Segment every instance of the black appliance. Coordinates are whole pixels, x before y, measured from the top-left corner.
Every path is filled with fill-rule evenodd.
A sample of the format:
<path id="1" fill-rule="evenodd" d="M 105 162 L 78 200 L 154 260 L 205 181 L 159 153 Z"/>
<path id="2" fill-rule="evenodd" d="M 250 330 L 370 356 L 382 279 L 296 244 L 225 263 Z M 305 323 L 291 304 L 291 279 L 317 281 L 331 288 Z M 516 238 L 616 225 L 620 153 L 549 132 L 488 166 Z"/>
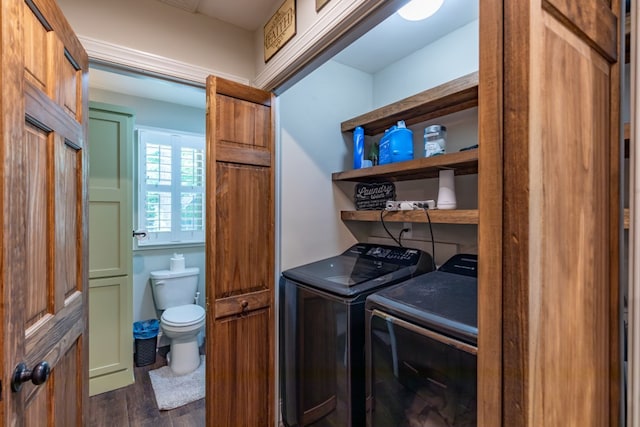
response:
<path id="1" fill-rule="evenodd" d="M 365 423 L 365 326 L 364 305 L 366 297 L 373 292 L 407 279 L 433 270 L 433 261 L 428 253 L 415 249 L 369 244 L 357 244 L 339 255 L 288 270 L 282 273 L 280 288 L 280 369 L 283 422 L 289 427 L 305 426 L 360 427 Z"/>
<path id="2" fill-rule="evenodd" d="M 436 271 L 416 277 L 397 285 L 372 294 L 366 299 L 367 358 L 367 426 L 372 427 L 407 427 L 411 426 L 450 427 L 475 427 L 477 418 L 476 390 L 477 374 L 477 256 L 459 254 L 449 260 Z"/>

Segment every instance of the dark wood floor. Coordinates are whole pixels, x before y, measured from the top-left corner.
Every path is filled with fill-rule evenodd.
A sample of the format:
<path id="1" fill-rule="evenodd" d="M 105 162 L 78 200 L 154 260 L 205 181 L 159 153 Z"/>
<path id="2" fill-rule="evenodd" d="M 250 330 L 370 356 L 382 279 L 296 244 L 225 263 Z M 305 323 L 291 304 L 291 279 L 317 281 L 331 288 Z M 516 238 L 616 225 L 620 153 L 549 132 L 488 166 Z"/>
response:
<path id="1" fill-rule="evenodd" d="M 89 427 L 142 427 L 146 426 L 161 427 L 196 427 L 205 425 L 205 403 L 204 399 L 189 404 L 169 411 L 160 411 L 157 406 L 148 371 L 167 365 L 166 360 L 160 353 L 156 358 L 156 364 L 142 367 L 134 367 L 135 383 L 127 387 L 93 396 L 89 400 Z"/>

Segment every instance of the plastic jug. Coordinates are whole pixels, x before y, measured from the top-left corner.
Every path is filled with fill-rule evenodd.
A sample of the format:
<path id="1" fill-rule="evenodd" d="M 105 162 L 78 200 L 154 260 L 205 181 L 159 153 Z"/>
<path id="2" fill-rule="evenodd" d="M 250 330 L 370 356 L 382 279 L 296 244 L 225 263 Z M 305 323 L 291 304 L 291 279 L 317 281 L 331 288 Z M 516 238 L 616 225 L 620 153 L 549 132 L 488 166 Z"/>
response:
<path id="1" fill-rule="evenodd" d="M 414 158 L 413 145 L 413 132 L 409 129 L 406 128 L 404 121 L 398 121 L 397 125 L 393 126 L 386 131 L 380 142 L 379 155 L 379 164 L 383 164 L 411 160 Z"/>

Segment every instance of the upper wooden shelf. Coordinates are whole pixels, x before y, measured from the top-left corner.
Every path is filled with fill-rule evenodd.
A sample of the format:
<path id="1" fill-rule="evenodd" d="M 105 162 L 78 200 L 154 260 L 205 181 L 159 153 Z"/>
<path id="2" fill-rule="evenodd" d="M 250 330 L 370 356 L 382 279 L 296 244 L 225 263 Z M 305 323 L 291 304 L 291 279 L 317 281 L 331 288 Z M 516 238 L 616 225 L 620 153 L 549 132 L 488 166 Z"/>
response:
<path id="1" fill-rule="evenodd" d="M 477 173 L 478 155 L 478 149 L 469 150 L 425 158 L 420 158 L 412 160 L 359 169 L 355 169 L 342 172 L 337 172 L 332 174 L 332 181 L 378 182 L 383 181 L 401 181 L 430 178 L 438 177 L 439 170 L 444 169 L 454 169 L 456 175 L 460 175 L 473 174 Z"/>
<path id="2" fill-rule="evenodd" d="M 404 120 L 407 126 L 474 107 L 478 105 L 478 73 L 474 72 L 417 94 L 346 121 L 341 123 L 341 132 L 353 131 L 357 126 L 363 126 L 366 135 L 375 135 L 383 132 L 400 120 Z"/>
<path id="3" fill-rule="evenodd" d="M 630 152 L 630 123 L 625 123 L 623 133 L 624 131 L 624 154 L 625 158 L 629 158 Z"/>

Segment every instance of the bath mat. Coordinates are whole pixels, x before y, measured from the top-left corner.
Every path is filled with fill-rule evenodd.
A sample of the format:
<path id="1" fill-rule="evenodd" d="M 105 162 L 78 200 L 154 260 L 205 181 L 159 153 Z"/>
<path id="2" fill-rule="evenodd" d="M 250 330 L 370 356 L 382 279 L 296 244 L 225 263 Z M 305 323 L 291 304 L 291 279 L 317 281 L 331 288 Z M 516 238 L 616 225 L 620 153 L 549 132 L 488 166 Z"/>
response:
<path id="1" fill-rule="evenodd" d="M 196 370 L 188 374 L 180 376 L 175 375 L 168 365 L 148 372 L 155 395 L 159 410 L 170 410 L 187 404 L 205 397 L 205 356 L 201 354 L 201 364 Z"/>

